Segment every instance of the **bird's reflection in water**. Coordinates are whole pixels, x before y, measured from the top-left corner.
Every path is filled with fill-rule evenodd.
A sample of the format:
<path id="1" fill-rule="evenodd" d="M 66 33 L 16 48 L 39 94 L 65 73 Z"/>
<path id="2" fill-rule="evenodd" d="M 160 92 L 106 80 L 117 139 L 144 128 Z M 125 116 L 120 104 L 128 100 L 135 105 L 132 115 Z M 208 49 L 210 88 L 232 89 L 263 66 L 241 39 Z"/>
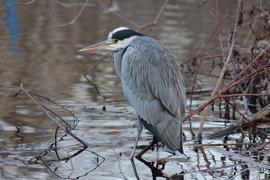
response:
<path id="1" fill-rule="evenodd" d="M 151 170 L 152 175 L 152 179 L 155 180 L 156 180 L 157 177 L 163 177 L 167 179 L 165 180 L 184 180 L 184 175 L 180 173 L 173 174 L 172 176 L 168 176 L 162 172 L 165 168 L 165 166 L 168 161 L 163 160 L 161 159 L 154 162 L 155 161 L 147 161 L 140 156 L 141 157 L 136 157 L 137 161 L 138 160 L 145 165 Z M 136 178 L 139 179 L 140 179 L 136 169 L 136 166 L 134 162 L 134 160 L 132 157 L 131 162 Z"/>
<path id="2" fill-rule="evenodd" d="M 146 160 L 142 158 L 142 154 L 143 154 L 149 150 L 151 149 L 153 152 L 154 148 L 153 145 L 156 144 L 152 142 L 150 145 L 145 147 L 140 153 L 135 156 L 135 158 L 148 167 L 151 171 L 153 180 L 154 180 L 158 177 L 163 177 L 167 179 L 165 180 L 182 180 L 184 179 L 184 175 L 180 173 L 178 173 L 174 174 L 170 177 L 162 172 L 165 168 L 165 166 L 168 161 L 162 159 L 158 159 L 154 162 L 155 161 L 146 161 Z M 140 179 L 137 171 L 136 166 L 134 162 L 134 158 L 130 159 L 133 169 L 135 175 L 137 179 Z M 171 156 L 173 156 L 172 154 Z"/>

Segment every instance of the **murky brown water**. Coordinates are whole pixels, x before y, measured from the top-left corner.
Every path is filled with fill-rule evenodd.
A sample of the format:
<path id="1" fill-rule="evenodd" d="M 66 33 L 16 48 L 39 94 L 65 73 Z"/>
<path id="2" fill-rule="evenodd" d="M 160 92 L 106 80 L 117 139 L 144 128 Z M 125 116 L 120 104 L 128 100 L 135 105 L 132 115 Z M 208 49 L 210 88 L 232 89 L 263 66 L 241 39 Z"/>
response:
<path id="1" fill-rule="evenodd" d="M 43 158 L 46 163 L 51 165 L 52 171 L 57 167 L 56 174 L 63 178 L 70 176 L 74 178 L 93 170 L 80 179 L 102 180 L 135 179 L 131 164 L 128 158 L 135 139 L 137 119 L 133 110 L 124 100 L 120 82 L 112 65 L 110 55 L 97 65 L 88 75 L 91 85 L 87 81 L 82 74 L 107 52 L 96 52 L 89 54 L 76 52 L 80 48 L 106 39 L 109 31 L 120 26 L 125 26 L 136 29 L 133 25 L 118 16 L 108 13 L 100 8 L 99 4 L 95 1 L 90 1 L 91 6 L 87 7 L 82 14 L 73 24 L 63 27 L 36 33 L 34 32 L 42 29 L 68 23 L 75 17 L 82 7 L 76 0 L 65 1 L 72 6 L 66 7 L 52 0 L 41 0 L 26 6 L 16 6 L 0 10 L 0 20 L 0 80 L 8 84 L 20 86 L 18 78 L 22 81 L 26 89 L 46 97 L 69 109 L 80 121 L 72 132 L 90 146 L 88 150 L 96 153 L 106 159 L 95 171 L 96 163 L 103 160 L 90 152 L 85 152 L 72 159 L 74 171 L 71 171 L 70 162 L 56 161 L 54 153 L 50 153 Z M 0 179 L 59 179 L 40 161 L 34 163 L 30 160 L 34 158 L 53 143 L 56 126 L 25 93 L 21 93 L 16 97 L 12 97 L 19 89 L 0 86 Z M 192 132 L 187 121 L 184 125 L 184 130 L 186 137 L 184 150 L 189 159 L 173 156 L 165 152 L 148 151 L 144 156 L 146 161 L 157 162 L 157 159 L 166 163 L 162 173 L 169 177 L 177 174 L 179 179 L 244 179 L 245 169 L 250 168 L 249 179 L 263 178 L 266 173 L 234 159 L 225 158 L 222 153 L 227 147 L 199 147 L 189 146 L 194 140 L 191 132 L 197 134 L 200 121 L 200 116 L 192 118 Z M 213 19 L 206 6 L 198 7 L 200 2 L 192 1 L 175 1 L 175 6 L 170 2 L 154 30 L 150 27 L 142 30 L 142 33 L 158 38 L 162 42 L 174 53 L 179 64 L 199 54 L 215 26 Z M 153 21 L 165 1 L 158 0 L 144 1 L 119 1 L 113 1 L 111 10 L 140 25 Z M 61 157 L 67 156 L 67 151 L 74 149 L 81 145 L 71 137 L 67 136 L 59 143 Z M 44 104 L 72 125 L 74 118 L 62 109 L 41 99 L 35 98 L 40 102 Z M 140 161 L 134 160 L 140 179 L 152 179 L 152 171 Z M 214 119 L 205 124 L 204 134 L 210 133 L 225 126 L 224 119 Z M 233 1 L 220 1 L 220 15 L 224 16 L 237 10 L 237 4 Z M 203 76 L 198 79 L 201 89 L 212 90 L 217 79 Z M 151 135 L 145 130 L 142 135 L 138 145 L 147 145 L 151 140 Z M 194 97 L 194 108 L 204 103 L 207 97 Z M 22 37 L 4 38 L 5 36 L 33 32 Z M 191 87 L 192 78 L 184 77 L 189 91 Z M 220 140 L 208 140 L 203 143 L 224 143 Z M 233 28 L 234 19 L 225 28 L 229 31 Z M 10 0 L 2 0 L 1 6 L 7 6 Z M 250 7 L 258 2 L 249 1 L 246 5 Z M 103 1 L 107 6 L 110 1 Z M 102 111 L 105 106 L 107 111 Z M 157 167 L 162 169 L 162 164 Z"/>

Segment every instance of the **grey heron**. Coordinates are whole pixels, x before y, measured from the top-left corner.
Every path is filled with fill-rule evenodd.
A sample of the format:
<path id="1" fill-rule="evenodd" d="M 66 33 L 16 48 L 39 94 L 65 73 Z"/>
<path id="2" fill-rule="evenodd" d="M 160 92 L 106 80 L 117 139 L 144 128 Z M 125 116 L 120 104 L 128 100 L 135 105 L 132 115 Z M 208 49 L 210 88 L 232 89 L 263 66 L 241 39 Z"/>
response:
<path id="1" fill-rule="evenodd" d="M 87 51 L 99 49 L 113 50 L 113 63 L 116 71 L 121 80 L 122 87 L 124 95 L 128 102 L 135 110 L 138 116 L 138 131 L 130 158 L 133 158 L 142 129 L 142 125 L 153 134 L 154 138 L 157 142 L 161 142 L 168 148 L 173 151 L 177 150 L 181 153 L 183 153 L 182 142 L 182 118 L 185 114 L 186 104 L 186 95 L 185 88 L 181 72 L 176 62 L 174 57 L 167 47 L 154 38 L 140 33 L 125 27 L 119 27 L 108 34 L 108 39 L 99 43 L 81 49 L 78 51 Z"/>

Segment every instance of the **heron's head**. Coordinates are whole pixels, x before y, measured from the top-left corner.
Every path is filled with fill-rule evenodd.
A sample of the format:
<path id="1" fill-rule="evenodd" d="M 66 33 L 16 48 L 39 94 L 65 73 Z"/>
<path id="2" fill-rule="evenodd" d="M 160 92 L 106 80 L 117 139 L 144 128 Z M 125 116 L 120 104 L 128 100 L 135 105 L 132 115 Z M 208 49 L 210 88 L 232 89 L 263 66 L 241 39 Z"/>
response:
<path id="1" fill-rule="evenodd" d="M 116 50 L 127 47 L 129 44 L 135 37 L 140 36 L 144 36 L 144 35 L 128 28 L 124 27 L 120 27 L 116 29 L 115 29 L 109 33 L 108 38 L 108 39 L 99 43 L 88 46 L 77 51 L 89 51 L 98 49 L 115 50 Z"/>

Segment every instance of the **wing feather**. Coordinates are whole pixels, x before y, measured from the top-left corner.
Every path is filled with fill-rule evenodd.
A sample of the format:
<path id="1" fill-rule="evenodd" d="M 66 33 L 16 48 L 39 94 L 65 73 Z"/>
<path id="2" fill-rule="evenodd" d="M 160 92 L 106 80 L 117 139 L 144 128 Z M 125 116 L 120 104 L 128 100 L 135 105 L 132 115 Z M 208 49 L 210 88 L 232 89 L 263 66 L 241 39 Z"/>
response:
<path id="1" fill-rule="evenodd" d="M 185 90 L 179 68 L 176 63 L 173 56 L 165 46 L 153 38 L 149 37 L 143 39 L 138 37 L 134 39 L 124 52 L 126 52 L 122 55 L 121 64 L 121 68 L 116 68 L 122 71 L 117 73 L 120 76 L 125 97 L 133 108 L 134 108 L 139 117 L 144 120 L 144 124 L 147 129 L 156 136 L 157 139 L 162 142 L 171 149 L 174 150 L 181 148 L 182 144 L 182 123 L 181 119 L 185 112 Z"/>

